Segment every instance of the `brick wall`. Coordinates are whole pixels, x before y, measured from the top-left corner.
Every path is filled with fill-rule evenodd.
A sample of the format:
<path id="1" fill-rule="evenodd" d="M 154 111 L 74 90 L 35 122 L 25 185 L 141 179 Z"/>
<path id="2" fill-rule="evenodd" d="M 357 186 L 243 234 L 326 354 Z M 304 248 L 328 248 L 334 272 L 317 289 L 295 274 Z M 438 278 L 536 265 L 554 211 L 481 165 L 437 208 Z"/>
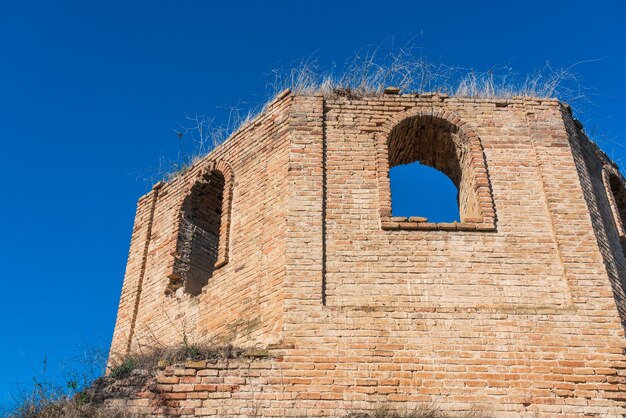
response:
<path id="1" fill-rule="evenodd" d="M 272 377 L 276 359 L 258 358 L 235 359 L 208 361 L 189 361 L 184 364 L 166 366 L 142 387 L 130 387 L 137 395 L 132 398 L 110 399 L 106 401 L 108 407 L 120 407 L 131 413 L 159 416 L 239 416 L 243 417 L 267 414 L 283 417 L 286 407 L 271 406 L 271 400 L 275 400 L 286 384 L 277 378 Z M 125 389 L 125 380 L 112 383 L 117 391 Z"/>
<path id="2" fill-rule="evenodd" d="M 287 209 L 287 171 L 289 148 L 288 109 L 292 99 L 288 97 L 269 106 L 268 111 L 211 153 L 210 158 L 202 161 L 171 182 L 157 187 L 150 193 L 140 199 L 110 357 L 111 361 L 134 351 L 145 351 L 155 346 L 180 345 L 185 337 L 191 342 L 206 341 L 229 341 L 242 344 L 253 341 L 265 344 L 273 342 L 280 335 L 282 320 L 283 283 L 285 272 L 285 234 Z M 182 255 L 179 243 L 181 212 L 185 199 L 208 170 L 226 165 L 233 169 L 232 178 L 232 197 L 224 196 L 224 203 L 231 199 L 230 218 L 222 216 L 221 235 L 230 237 L 227 242 L 219 241 L 220 252 L 227 248 L 227 254 L 212 273 L 198 296 L 187 292 L 171 293 L 171 285 L 177 272 L 176 263 Z"/>
<path id="3" fill-rule="evenodd" d="M 583 134 L 566 107 L 554 100 L 512 99 L 507 101 L 458 99 L 437 95 L 393 95 L 357 100 L 282 95 L 271 104 L 268 111 L 236 134 L 186 174 L 140 198 L 111 356 L 157 344 L 180 344 L 183 333 L 197 341 L 228 341 L 243 345 L 283 344 L 264 376 L 249 390 L 272 393 L 262 400 L 265 417 L 304 408 L 313 415 L 333 415 L 355 405 L 365 408 L 381 403 L 435 402 L 445 409 L 463 411 L 477 406 L 498 416 L 543 415 L 617 415 L 625 411 L 624 336 L 626 265 L 601 172 L 612 164 Z M 452 224 L 389 217 L 387 141 L 392 128 L 407 119 L 453 124 L 455 146 L 466 153 L 459 185 L 472 215 Z M 176 238 L 177 210 L 205 165 L 227 161 L 234 176 L 228 263 L 216 270 L 198 295 L 165 295 Z M 224 405 L 245 408 L 230 399 Z"/>

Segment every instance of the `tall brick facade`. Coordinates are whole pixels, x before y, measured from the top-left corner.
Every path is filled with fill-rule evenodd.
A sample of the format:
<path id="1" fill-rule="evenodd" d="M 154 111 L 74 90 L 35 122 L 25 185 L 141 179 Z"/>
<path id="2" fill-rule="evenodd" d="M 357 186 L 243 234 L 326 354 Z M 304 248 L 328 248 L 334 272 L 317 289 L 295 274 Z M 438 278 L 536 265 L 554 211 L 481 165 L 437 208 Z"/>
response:
<path id="1" fill-rule="evenodd" d="M 624 180 L 610 160 L 585 136 L 566 105 L 548 99 L 465 99 L 436 95 L 387 95 L 356 100 L 284 93 L 272 102 L 265 113 L 240 130 L 191 169 L 167 184 L 159 184 L 139 201 L 110 360 L 159 345 L 178 345 L 184 340 L 270 348 L 271 359 L 197 368 L 168 381 L 181 415 L 333 415 L 355 408 L 372 408 L 381 404 L 435 403 L 445 410 L 462 411 L 477 408 L 499 416 L 620 416 L 625 412 L 626 284 L 625 231 L 626 195 Z M 459 188 L 460 223 L 432 223 L 420 217 L 392 217 L 388 168 L 417 160 L 447 174 Z"/>

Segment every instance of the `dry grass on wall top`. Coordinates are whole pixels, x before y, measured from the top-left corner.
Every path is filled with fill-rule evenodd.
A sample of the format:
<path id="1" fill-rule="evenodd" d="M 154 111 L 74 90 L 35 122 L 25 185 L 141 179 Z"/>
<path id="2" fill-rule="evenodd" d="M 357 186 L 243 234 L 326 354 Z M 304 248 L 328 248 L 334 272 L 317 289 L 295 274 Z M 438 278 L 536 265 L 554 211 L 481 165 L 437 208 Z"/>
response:
<path id="1" fill-rule="evenodd" d="M 312 58 L 300 61 L 287 68 L 272 70 L 273 80 L 267 83 L 270 99 L 259 105 L 234 106 L 230 108 L 226 122 L 222 124 L 216 123 L 212 117 L 205 115 L 186 116 L 186 123 L 174 130 L 181 150 L 175 160 L 162 158 L 154 175 L 145 176 L 145 181 L 151 184 L 161 180 L 170 181 L 188 170 L 216 147 L 223 143 L 234 133 L 266 112 L 268 103 L 282 92 L 289 90 L 294 95 L 311 95 L 320 94 L 329 99 L 341 97 L 352 99 L 382 96 L 388 87 L 393 86 L 404 94 L 440 94 L 459 98 L 504 99 L 517 97 L 530 98 L 555 98 L 573 105 L 591 102 L 575 70 L 576 66 L 595 60 L 581 61 L 564 68 L 554 68 L 548 63 L 531 73 L 526 74 L 518 73 L 510 67 L 495 67 L 482 71 L 439 63 L 424 58 L 419 48 L 409 44 L 381 53 L 379 48 L 360 50 L 341 67 L 324 68 L 317 60 Z"/>
<path id="2" fill-rule="evenodd" d="M 292 93 L 304 95 L 321 94 L 328 98 L 346 96 L 352 98 L 374 97 L 382 95 L 387 87 L 394 86 L 404 93 L 422 94 L 427 93 L 442 93 L 453 97 L 472 98 L 511 98 L 516 97 L 539 98 L 557 98 L 565 102 L 574 103 L 588 99 L 586 92 L 574 70 L 576 66 L 596 60 L 581 61 L 564 68 L 554 68 L 548 63 L 531 73 L 525 74 L 518 73 L 508 66 L 502 67 L 495 67 L 482 71 L 434 62 L 424 57 L 420 49 L 409 44 L 399 48 L 393 48 L 385 53 L 380 53 L 379 48 L 359 51 L 342 67 L 323 68 L 315 58 L 304 60 L 287 69 L 273 70 L 274 80 L 271 84 L 273 96 L 286 89 L 290 89 Z"/>

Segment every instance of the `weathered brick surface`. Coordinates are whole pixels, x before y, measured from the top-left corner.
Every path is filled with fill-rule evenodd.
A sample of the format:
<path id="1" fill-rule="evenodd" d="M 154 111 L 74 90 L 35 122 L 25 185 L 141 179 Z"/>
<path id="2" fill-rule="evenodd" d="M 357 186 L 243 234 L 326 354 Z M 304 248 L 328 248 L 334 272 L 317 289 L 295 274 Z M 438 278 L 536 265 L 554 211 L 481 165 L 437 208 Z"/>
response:
<path id="1" fill-rule="evenodd" d="M 497 416 L 618 416 L 624 412 L 625 384 L 626 263 L 605 178 L 612 163 L 582 133 L 566 107 L 553 100 L 515 99 L 502 101 L 407 95 L 350 100 L 286 95 L 274 101 L 266 112 L 176 180 L 156 188 L 140 200 L 110 358 L 157 344 L 178 345 L 184 336 L 193 341 L 229 341 L 239 345 L 268 346 L 276 358 L 263 360 L 234 360 L 227 364 L 165 371 L 161 387 L 168 414 L 188 415 L 329 416 L 354 408 L 370 408 L 380 403 L 436 403 L 447 410 L 462 411 L 478 407 Z M 389 198 L 385 139 L 396 124 L 409 116 L 421 122 L 446 120 L 459 128 L 453 141 L 468 141 L 466 166 L 473 177 L 460 179 L 469 213 L 459 224 L 433 224 L 420 219 L 397 219 L 388 216 Z M 176 251 L 178 213 L 181 203 L 206 165 L 218 161 L 232 168 L 234 178 L 227 263 L 215 270 L 200 295 L 165 294 Z M 136 407 L 146 411 L 146 399 L 140 399 Z M 181 382 L 166 379 L 181 375 Z"/>
<path id="2" fill-rule="evenodd" d="M 270 107 L 267 113 L 239 132 L 211 154 L 211 159 L 202 161 L 183 175 L 140 199 L 112 348 L 112 357 L 123 355 L 129 351 L 143 351 L 157 345 L 180 345 L 185 335 L 192 341 L 215 338 L 241 343 L 250 340 L 267 344 L 280 337 L 282 320 L 283 283 L 286 268 L 284 239 L 288 207 L 286 182 L 289 146 L 288 111 L 292 98 L 286 98 Z M 211 165 L 226 163 L 234 169 L 228 250 L 228 262 L 216 269 L 200 295 L 166 295 L 176 260 L 179 217 L 183 201 L 206 167 Z M 139 307 L 133 315 L 134 304 Z"/>

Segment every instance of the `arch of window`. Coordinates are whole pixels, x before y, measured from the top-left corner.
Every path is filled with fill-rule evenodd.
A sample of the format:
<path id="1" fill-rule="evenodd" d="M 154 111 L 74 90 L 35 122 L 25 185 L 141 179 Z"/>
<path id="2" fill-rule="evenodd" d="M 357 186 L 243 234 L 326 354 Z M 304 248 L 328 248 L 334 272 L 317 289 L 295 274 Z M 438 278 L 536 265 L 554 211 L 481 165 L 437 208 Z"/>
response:
<path id="1" fill-rule="evenodd" d="M 477 134 L 457 116 L 441 109 L 422 112 L 406 112 L 386 122 L 376 138 L 381 224 L 384 229 L 437 229 L 460 230 L 495 230 L 495 208 L 488 175 L 487 167 L 481 142 Z M 408 164 L 416 161 L 440 171 L 449 177 L 457 187 L 459 191 L 458 199 L 460 222 L 448 223 L 432 223 L 419 216 L 407 217 L 392 217 L 389 169 L 397 165 Z"/>
<path id="2" fill-rule="evenodd" d="M 620 241 L 624 255 L 626 256 L 626 231 L 624 226 L 626 223 L 626 188 L 623 178 L 616 168 L 610 165 L 604 165 L 602 172 L 602 177 L 608 200 L 611 210 L 618 237 Z"/>
<path id="3" fill-rule="evenodd" d="M 211 163 L 194 178 L 188 186 L 188 192 L 180 204 L 176 234 L 176 247 L 168 275 L 169 279 L 165 294 L 173 294 L 182 288 L 184 292 L 194 296 L 200 294 L 202 290 L 216 270 L 228 263 L 228 252 L 233 181 L 233 172 L 229 165 L 223 161 L 211 162 Z"/>

